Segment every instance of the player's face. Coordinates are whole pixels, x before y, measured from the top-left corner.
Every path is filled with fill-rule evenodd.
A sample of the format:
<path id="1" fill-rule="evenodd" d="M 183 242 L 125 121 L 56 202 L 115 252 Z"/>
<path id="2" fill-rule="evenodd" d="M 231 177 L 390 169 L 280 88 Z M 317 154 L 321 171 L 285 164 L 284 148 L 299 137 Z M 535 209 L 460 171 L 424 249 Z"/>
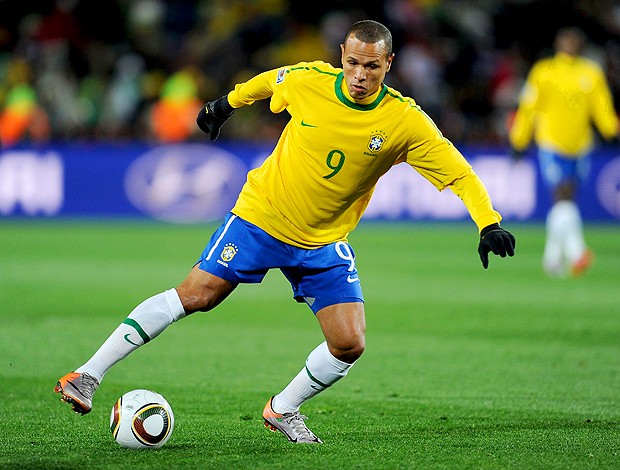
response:
<path id="1" fill-rule="evenodd" d="M 366 43 L 361 41 L 354 37 L 349 36 L 346 41 L 341 47 L 342 57 L 341 57 L 346 85 L 349 93 L 352 98 L 356 100 L 362 100 L 376 92 L 380 87 L 386 74 L 390 69 L 393 58 L 393 54 L 386 56 L 386 47 L 384 41 L 380 41 L 376 43 Z"/>

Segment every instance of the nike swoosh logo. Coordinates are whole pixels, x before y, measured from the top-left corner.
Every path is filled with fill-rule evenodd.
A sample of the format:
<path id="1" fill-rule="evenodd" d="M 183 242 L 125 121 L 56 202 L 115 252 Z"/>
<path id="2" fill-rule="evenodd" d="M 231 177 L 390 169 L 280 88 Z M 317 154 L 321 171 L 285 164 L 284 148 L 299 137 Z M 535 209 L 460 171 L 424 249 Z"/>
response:
<path id="1" fill-rule="evenodd" d="M 140 346 L 139 345 L 133 342 L 128 338 L 130 334 L 126 334 L 125 336 L 124 334 L 124 339 L 129 343 L 136 346 Z"/>
<path id="2" fill-rule="evenodd" d="M 304 122 L 304 121 L 302 118 L 301 125 L 303 127 L 310 127 L 315 128 L 319 126 L 312 125 Z"/>
<path id="3" fill-rule="evenodd" d="M 349 283 L 358 282 L 359 280 L 359 278 L 357 277 L 353 277 L 349 275 L 347 278 L 347 282 Z"/>
<path id="4" fill-rule="evenodd" d="M 74 385 L 74 383 L 70 381 L 68 381 L 67 384 L 72 386 L 73 389 L 83 397 L 86 398 L 86 397 L 76 385 Z"/>

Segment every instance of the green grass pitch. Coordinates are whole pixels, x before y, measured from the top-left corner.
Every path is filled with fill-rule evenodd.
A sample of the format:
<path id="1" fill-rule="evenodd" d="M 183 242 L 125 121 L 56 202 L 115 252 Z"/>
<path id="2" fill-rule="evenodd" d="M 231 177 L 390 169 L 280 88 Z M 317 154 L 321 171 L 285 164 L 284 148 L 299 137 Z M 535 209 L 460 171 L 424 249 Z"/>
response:
<path id="1" fill-rule="evenodd" d="M 93 412 L 81 418 L 51 392 L 57 378 L 84 362 L 139 301 L 180 283 L 207 242 L 214 226 L 176 226 L 147 222 L 34 222 L 1 220 L 0 227 L 0 379 L 3 397 L 0 403 L 0 468 L 107 468 L 194 468 L 387 469 L 406 468 L 481 469 L 620 469 L 620 225 L 586 225 L 586 236 L 597 256 L 594 268 L 580 279 L 547 279 L 539 269 L 544 235 L 542 225 L 504 224 L 517 236 L 517 254 L 512 260 L 492 257 L 489 270 L 483 270 L 477 255 L 477 234 L 473 224 L 363 223 L 351 236 L 366 297 L 367 350 L 347 378 L 303 406 L 310 427 L 326 442 L 319 446 L 296 446 L 262 428 L 261 412 L 264 403 L 300 370 L 309 351 L 323 340 L 315 319 L 307 308 L 292 301 L 290 288 L 281 274 L 272 271 L 261 285 L 242 286 L 214 312 L 197 314 L 178 323 L 110 371 L 95 396 Z M 169 442 L 159 451 L 133 451 L 119 448 L 108 431 L 111 406 L 120 394 L 135 388 L 149 388 L 164 394 L 174 409 L 177 424 Z"/>

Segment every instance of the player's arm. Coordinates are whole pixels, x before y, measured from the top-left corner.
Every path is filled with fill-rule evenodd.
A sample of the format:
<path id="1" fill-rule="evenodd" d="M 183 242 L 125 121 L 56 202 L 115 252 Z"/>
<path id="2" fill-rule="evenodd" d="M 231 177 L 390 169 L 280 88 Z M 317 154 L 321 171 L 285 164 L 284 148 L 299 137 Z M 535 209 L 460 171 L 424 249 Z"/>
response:
<path id="1" fill-rule="evenodd" d="M 462 200 L 470 215 L 480 231 L 491 224 L 500 223 L 501 219 L 501 215 L 493 209 L 489 194 L 481 180 L 473 170 L 469 170 L 461 176 L 453 181 L 448 187 Z"/>
<path id="2" fill-rule="evenodd" d="M 602 71 L 599 71 L 595 77 L 595 82 L 591 98 L 591 107 L 593 110 L 593 120 L 599 132 L 606 140 L 610 141 L 618 138 L 620 130 L 620 124 L 614 108 L 613 100 L 609 86 Z"/>
<path id="3" fill-rule="evenodd" d="M 526 150 L 530 143 L 533 135 L 534 129 L 535 112 L 539 95 L 537 79 L 539 73 L 536 66 L 529 75 L 520 95 L 518 107 L 514 115 L 514 118 L 509 130 L 509 141 L 512 151 L 516 154 L 522 153 Z"/>
<path id="4" fill-rule="evenodd" d="M 514 255 L 515 237 L 499 226 L 501 219 L 500 214 L 494 210 L 488 193 L 483 184 L 464 157 L 449 140 L 445 139 L 430 117 L 425 114 L 419 107 L 415 106 L 410 110 L 408 122 L 412 136 L 406 161 L 439 190 L 449 187 L 463 202 L 480 231 L 480 240 L 478 251 L 484 268 L 488 268 L 488 253 L 491 252 L 502 257 Z"/>
<path id="5" fill-rule="evenodd" d="M 233 115 L 235 109 L 245 105 L 250 105 L 257 100 L 268 98 L 273 95 L 273 84 L 275 83 L 278 70 L 271 70 L 260 74 L 241 84 L 237 84 L 232 92 L 213 101 L 207 102 L 199 112 L 196 121 L 199 128 L 204 132 L 208 134 L 211 141 L 216 140 L 224 123 Z"/>
<path id="6" fill-rule="evenodd" d="M 488 193 L 478 176 L 471 170 L 449 185 L 450 189 L 462 200 L 480 231 L 480 239 L 478 249 L 479 255 L 484 268 L 488 268 L 488 254 L 491 252 L 502 257 L 513 256 L 516 242 L 514 236 L 500 226 L 501 217 L 499 213 L 494 210 Z"/>
<path id="7" fill-rule="evenodd" d="M 462 154 L 449 140 L 445 138 L 430 117 L 417 106 L 413 106 L 407 114 L 410 136 L 410 140 L 407 158 L 407 162 L 420 174 L 440 191 L 448 187 L 462 200 L 480 231 L 489 224 L 501 222 L 501 216 L 493 209 L 490 198 L 486 189 L 468 162 Z"/>

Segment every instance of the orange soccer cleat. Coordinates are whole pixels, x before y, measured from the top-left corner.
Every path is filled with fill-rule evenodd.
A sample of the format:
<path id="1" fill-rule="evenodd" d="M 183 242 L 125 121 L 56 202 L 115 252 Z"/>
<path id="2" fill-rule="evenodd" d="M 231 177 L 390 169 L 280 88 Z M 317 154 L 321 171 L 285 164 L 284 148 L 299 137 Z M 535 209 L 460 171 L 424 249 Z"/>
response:
<path id="1" fill-rule="evenodd" d="M 92 408 L 92 399 L 95 391 L 99 385 L 99 381 L 93 377 L 86 373 L 71 372 L 59 379 L 53 392 L 61 393 L 61 400 L 72 405 L 72 409 L 77 413 L 84 415 L 90 412 Z"/>
<path id="2" fill-rule="evenodd" d="M 275 412 L 272 407 L 273 396 L 268 401 L 263 411 L 264 424 L 266 428 L 274 432 L 278 431 L 284 434 L 290 442 L 297 443 L 323 443 L 306 425 L 304 420 L 308 418 L 297 411 L 292 413 L 286 413 L 280 414 Z"/>

